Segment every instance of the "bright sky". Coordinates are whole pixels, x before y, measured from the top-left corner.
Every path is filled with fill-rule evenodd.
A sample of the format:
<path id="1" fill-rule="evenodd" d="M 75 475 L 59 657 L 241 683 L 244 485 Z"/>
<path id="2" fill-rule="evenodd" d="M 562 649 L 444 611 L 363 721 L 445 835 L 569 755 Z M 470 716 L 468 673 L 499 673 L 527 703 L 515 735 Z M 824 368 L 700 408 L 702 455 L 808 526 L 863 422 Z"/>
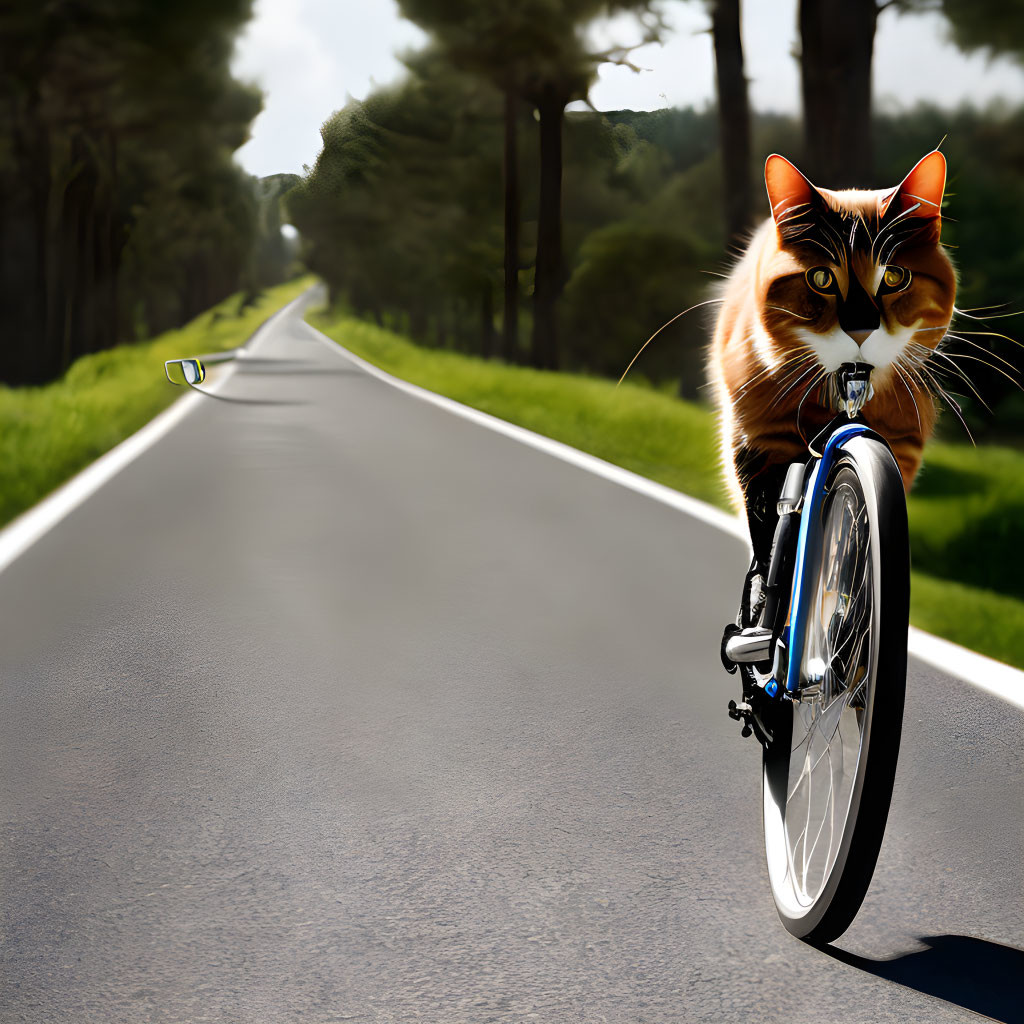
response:
<path id="1" fill-rule="evenodd" d="M 426 38 L 419 29 L 399 17 L 394 0 L 256 0 L 255 16 L 237 45 L 234 74 L 261 85 L 265 93 L 265 109 L 254 124 L 251 140 L 237 152 L 238 161 L 251 173 L 301 172 L 304 164 L 312 165 L 320 149 L 319 126 L 350 97 L 363 98 L 376 85 L 394 81 L 404 70 L 395 54 L 420 45 Z M 967 101 L 983 104 L 997 97 L 1024 102 L 1024 70 L 1009 61 L 962 55 L 949 41 L 941 14 L 900 16 L 892 9 L 880 16 L 874 63 L 876 103 L 911 105 L 923 98 L 948 106 Z M 666 5 L 671 30 L 664 43 L 636 50 L 631 59 L 646 70 L 638 74 L 612 65 L 602 66 L 589 98 L 597 109 L 655 109 L 666 106 L 704 105 L 714 94 L 712 50 L 703 4 L 674 0 Z M 795 111 L 799 109 L 798 67 L 792 55 L 797 45 L 796 0 L 743 0 L 744 48 L 752 102 L 756 110 Z M 639 33 L 628 17 L 620 17 L 594 31 L 595 44 L 630 42 Z"/>

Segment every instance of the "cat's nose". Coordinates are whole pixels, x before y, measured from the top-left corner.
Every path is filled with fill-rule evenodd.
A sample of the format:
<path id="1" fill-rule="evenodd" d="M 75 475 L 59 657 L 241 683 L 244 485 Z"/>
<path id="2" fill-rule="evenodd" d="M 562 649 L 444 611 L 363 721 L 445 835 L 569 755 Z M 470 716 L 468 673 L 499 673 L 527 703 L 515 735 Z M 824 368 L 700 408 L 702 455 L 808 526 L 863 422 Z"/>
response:
<path id="1" fill-rule="evenodd" d="M 846 330 L 845 332 L 860 346 L 874 333 L 873 329 L 869 329 L 865 330 Z"/>

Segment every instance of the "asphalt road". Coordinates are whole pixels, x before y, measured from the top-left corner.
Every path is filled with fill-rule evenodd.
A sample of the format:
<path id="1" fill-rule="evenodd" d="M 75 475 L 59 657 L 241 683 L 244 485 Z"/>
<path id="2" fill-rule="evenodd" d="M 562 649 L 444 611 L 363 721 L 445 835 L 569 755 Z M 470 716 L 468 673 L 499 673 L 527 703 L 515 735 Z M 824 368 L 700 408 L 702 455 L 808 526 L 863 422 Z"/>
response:
<path id="1" fill-rule="evenodd" d="M 834 1022 L 1024 1020 L 1024 712 L 912 661 L 903 750 L 890 824 L 873 885 L 857 922 L 830 952 L 802 946 L 780 927 L 770 897 L 761 849 L 759 751 L 724 714 L 735 683 L 718 665 L 719 628 L 731 615 L 746 556 L 737 541 L 647 498 L 404 394 L 353 366 L 292 313 L 263 336 L 224 387 L 0 574 L 0 1017 L 4 1022 L 245 1021 Z"/>

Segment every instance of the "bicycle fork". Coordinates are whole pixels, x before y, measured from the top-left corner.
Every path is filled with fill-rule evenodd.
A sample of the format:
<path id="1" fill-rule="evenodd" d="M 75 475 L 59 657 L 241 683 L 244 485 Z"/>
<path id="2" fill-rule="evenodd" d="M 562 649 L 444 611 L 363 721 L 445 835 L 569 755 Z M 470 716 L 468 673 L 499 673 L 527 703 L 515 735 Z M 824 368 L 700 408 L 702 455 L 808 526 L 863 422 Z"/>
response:
<path id="1" fill-rule="evenodd" d="M 724 627 L 720 653 L 722 662 L 728 673 L 740 672 L 743 683 L 743 700 L 728 702 L 729 717 L 744 723 L 741 736 L 755 735 L 767 747 L 772 738 L 771 712 L 781 700 L 798 700 L 811 694 L 809 690 L 802 694 L 790 665 L 791 637 L 802 647 L 801 564 L 805 556 L 809 523 L 801 520 L 806 515 L 812 519 L 819 513 L 827 473 L 844 440 L 855 433 L 875 433 L 857 420 L 863 407 L 873 394 L 870 383 L 871 365 L 864 363 L 844 363 L 830 381 L 830 396 L 837 415 L 809 445 L 811 459 L 789 465 L 777 503 L 777 520 L 767 572 L 754 560 L 745 579 L 738 620 Z"/>

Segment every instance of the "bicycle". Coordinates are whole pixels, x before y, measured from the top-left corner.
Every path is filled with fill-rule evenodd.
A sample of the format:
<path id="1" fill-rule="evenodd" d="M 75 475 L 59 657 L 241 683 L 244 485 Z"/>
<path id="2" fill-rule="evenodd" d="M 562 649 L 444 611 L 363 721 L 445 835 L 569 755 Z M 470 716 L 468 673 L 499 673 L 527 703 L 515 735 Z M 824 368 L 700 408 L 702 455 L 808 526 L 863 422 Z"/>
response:
<path id="1" fill-rule="evenodd" d="M 905 495 L 901 475 L 887 442 L 859 418 L 871 392 L 869 364 L 845 362 L 832 377 L 835 417 L 809 445 L 809 459 L 789 465 L 777 502 L 778 519 L 766 578 L 755 562 L 746 576 L 738 620 L 725 628 L 720 654 L 726 670 L 742 674 L 743 700 L 729 702 L 729 716 L 743 723 L 742 735 L 754 734 L 762 745 L 765 850 L 771 889 L 780 918 L 790 933 L 816 945 L 834 940 L 851 924 L 866 894 L 879 853 L 891 799 L 901 733 L 905 690 L 909 607 L 909 549 Z"/>

